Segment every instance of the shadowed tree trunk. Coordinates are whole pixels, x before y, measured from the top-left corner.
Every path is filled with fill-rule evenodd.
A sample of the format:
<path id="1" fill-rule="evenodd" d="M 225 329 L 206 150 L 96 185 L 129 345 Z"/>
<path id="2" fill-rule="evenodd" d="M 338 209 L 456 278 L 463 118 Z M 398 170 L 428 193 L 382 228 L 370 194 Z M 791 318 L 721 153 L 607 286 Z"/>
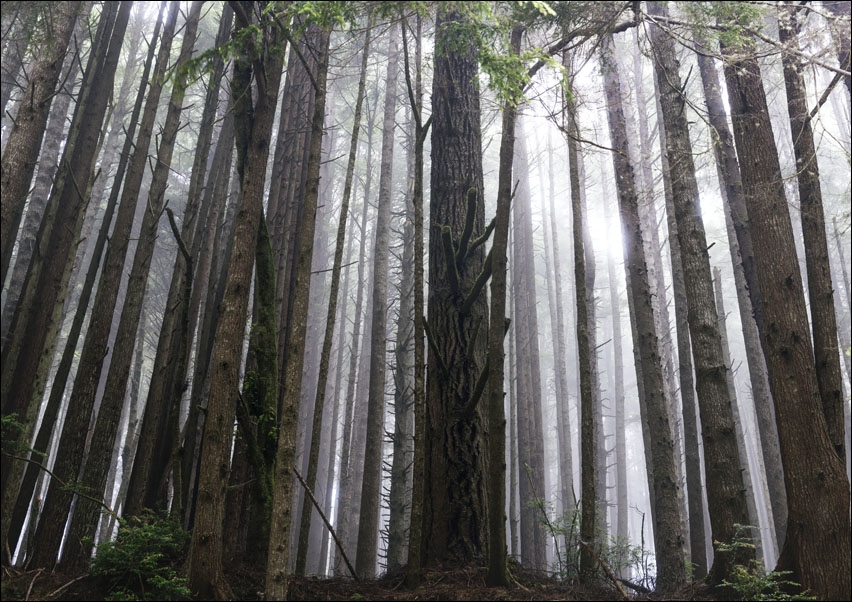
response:
<path id="1" fill-rule="evenodd" d="M 476 383 L 481 379 L 485 364 L 487 321 L 486 295 L 472 290 L 485 265 L 482 244 L 473 249 L 467 243 L 484 232 L 484 209 L 477 54 L 468 40 L 459 40 L 458 28 L 467 25 L 464 15 L 449 5 L 440 5 L 436 22 L 436 48 L 433 87 L 433 108 L 429 270 L 428 335 L 430 347 L 426 393 L 425 455 L 421 565 L 430 567 L 444 562 L 467 563 L 487 552 L 486 501 L 487 447 L 483 406 L 477 405 Z"/>
<path id="2" fill-rule="evenodd" d="M 820 176 L 803 75 L 804 66 L 799 58 L 789 53 L 782 53 L 788 111 L 795 155 L 804 245 L 816 372 L 822 404 L 831 440 L 843 464 L 846 459 L 841 367 L 837 336 L 838 332 L 835 311 Z M 779 40 L 797 50 L 799 27 L 795 7 L 787 3 L 779 19 Z M 845 60 L 848 68 L 848 40 Z"/>
<path id="3" fill-rule="evenodd" d="M 724 47 L 726 77 L 737 151 L 741 163 L 744 194 L 755 251 L 755 260 L 762 296 L 762 306 L 767 326 L 765 336 L 767 365 L 776 414 L 785 478 L 788 506 L 787 532 L 777 569 L 794 571 L 791 578 L 824 599 L 844 599 L 852 597 L 852 572 L 850 566 L 849 483 L 831 441 L 822 408 L 814 363 L 801 278 L 784 188 L 759 68 L 753 46 L 747 45 L 736 54 Z"/>

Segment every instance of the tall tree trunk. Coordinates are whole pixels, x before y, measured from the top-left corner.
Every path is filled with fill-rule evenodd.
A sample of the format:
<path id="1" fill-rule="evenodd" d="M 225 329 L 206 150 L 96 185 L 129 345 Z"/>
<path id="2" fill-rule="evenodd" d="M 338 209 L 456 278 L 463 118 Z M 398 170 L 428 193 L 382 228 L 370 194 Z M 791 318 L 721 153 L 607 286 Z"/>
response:
<path id="1" fill-rule="evenodd" d="M 159 228 L 159 219 L 165 208 L 165 194 L 174 149 L 179 128 L 186 86 L 186 75 L 178 75 L 174 83 L 166 117 L 161 133 L 159 146 L 143 219 L 127 287 L 125 300 L 116 334 L 115 342 L 83 478 L 81 483 L 99 495 L 103 492 L 110 458 L 126 391 L 133 351 L 133 342 L 137 331 L 148 280 L 150 268 Z M 74 541 L 83 541 L 94 533 L 100 508 L 90 500 L 78 499 L 68 532 Z M 192 5 L 186 17 L 183 41 L 176 68 L 178 74 L 191 57 L 203 3 L 197 0 Z M 84 544 L 77 549 L 66 547 L 63 565 L 73 567 L 85 566 L 91 554 L 91 544 Z M 102 284 L 109 284 L 102 279 Z"/>
<path id="2" fill-rule="evenodd" d="M 372 31 L 368 28 L 365 37 L 357 95 L 353 119 L 353 128 L 350 140 L 350 148 L 336 239 L 325 331 L 320 362 L 318 382 L 314 407 L 314 416 L 306 482 L 316 492 L 317 474 L 317 465 L 319 461 L 319 447 L 327 381 L 337 309 L 339 285 L 350 200 L 356 159 L 363 101 L 365 93 L 367 65 Z M 304 496 L 301 508 L 301 523 L 295 569 L 295 575 L 304 575 L 312 520 L 313 509 L 307 496 Z M 340 329 L 345 331 L 345 322 Z"/>
<path id="3" fill-rule="evenodd" d="M 518 366 L 517 378 L 519 447 L 519 489 L 521 508 L 521 550 L 522 562 L 532 568 L 542 570 L 546 564 L 544 535 L 541 512 L 545 496 L 540 369 L 538 345 L 538 328 L 534 255 L 532 233 L 531 196 L 529 182 L 529 166 L 522 122 L 516 123 L 515 174 L 519 182 L 515 196 L 513 260 L 513 292 L 515 299 L 515 317 Z"/>
<path id="4" fill-rule="evenodd" d="M 775 403 L 777 424 L 785 475 L 788 506 L 787 534 L 777 568 L 793 571 L 793 579 L 824 599 L 852 597 L 852 580 L 850 568 L 849 484 L 831 441 L 822 408 L 814 363 L 801 278 L 783 184 L 758 63 L 752 47 L 748 46 L 735 54 L 723 47 L 726 58 L 725 69 L 737 151 L 741 162 L 743 186 L 755 250 L 755 260 L 762 296 L 762 307 L 768 326 L 765 335 L 770 385 Z"/>
<path id="5" fill-rule="evenodd" d="M 140 435 L 129 491 L 127 515 L 138 514 L 142 508 L 164 508 L 166 504 L 167 475 L 179 433 L 178 426 L 180 403 L 186 388 L 185 377 L 193 331 L 191 324 L 191 291 L 196 284 L 192 272 L 201 259 L 202 224 L 213 203 L 212 195 L 203 193 L 204 183 L 208 180 L 208 192 L 214 188 L 215 173 L 208 177 L 207 169 L 219 99 L 219 93 L 225 63 L 219 58 L 212 66 L 192 169 L 190 183 L 180 236 L 192 259 L 191 266 L 183 253 L 177 253 L 160 333 Z M 226 43 L 233 17 L 233 10 L 225 4 L 216 39 L 217 47 Z M 172 511 L 180 516 L 185 501 L 178 495 Z M 182 484 L 175 482 L 176 494 L 182 489 Z"/>
<path id="6" fill-rule="evenodd" d="M 713 146 L 729 232 L 728 241 L 736 244 L 737 256 L 732 245 L 732 256 L 749 370 L 763 459 L 765 465 L 775 537 L 779 549 L 783 544 L 787 518 L 787 505 L 783 470 L 774 410 L 766 369 L 764 340 L 765 324 L 748 214 L 746 209 L 741 175 L 727 114 L 721 95 L 721 89 L 716 68 L 711 58 L 699 53 L 697 57 L 714 141 Z"/>
<path id="7" fill-rule="evenodd" d="M 789 117 L 795 157 L 804 245 L 816 372 L 823 409 L 831 440 L 840 459 L 845 464 L 845 439 L 841 368 L 837 337 L 838 331 L 835 310 L 819 169 L 802 71 L 804 67 L 801 61 L 791 53 L 784 52 L 782 56 Z M 787 2 L 779 20 L 779 40 L 797 51 L 799 27 L 794 7 Z M 846 50 L 846 62 L 850 61 Z"/>
<path id="8" fill-rule="evenodd" d="M 428 335 L 430 340 L 429 371 L 426 386 L 424 501 L 421 564 L 429 567 L 445 562 L 467 563 L 487 551 L 486 515 L 487 511 L 486 488 L 487 460 L 485 417 L 476 392 L 485 364 L 487 320 L 487 303 L 481 289 L 472 290 L 485 265 L 483 246 L 468 247 L 471 236 L 480 236 L 484 230 L 484 212 L 478 68 L 474 47 L 466 40 L 459 43 L 457 29 L 467 23 L 462 13 L 441 5 L 436 21 L 436 44 L 448 52 L 436 53 L 433 83 L 433 107 L 429 274 Z"/>
<path id="9" fill-rule="evenodd" d="M 587 582 L 593 578 L 596 565 L 593 548 L 596 538 L 598 506 L 599 500 L 596 484 L 597 476 L 596 454 L 600 433 L 595 424 L 595 400 L 592 355 L 596 353 L 590 335 L 594 328 L 593 315 L 589 297 L 593 294 L 594 281 L 587 278 L 587 258 L 584 246 L 586 236 L 584 196 L 581 190 L 579 149 L 576 140 L 579 136 L 576 105 L 574 98 L 566 95 L 565 103 L 568 144 L 573 232 L 573 249 L 576 309 L 577 313 L 576 332 L 578 352 L 580 388 L 581 484 L 581 507 L 580 538 L 591 547 L 583 546 L 580 556 L 580 577 Z"/>
<path id="10" fill-rule="evenodd" d="M 634 346 L 641 350 L 640 364 L 648 426 L 654 430 L 648 455 L 652 458 L 654 479 L 652 484 L 654 511 L 654 534 L 658 571 L 657 589 L 663 592 L 676 590 L 686 582 L 685 565 L 678 496 L 678 485 L 669 415 L 663 392 L 663 377 L 660 359 L 656 349 L 656 333 L 641 229 L 639 224 L 638 203 L 632 168 L 630 164 L 620 85 L 613 61 L 611 37 L 606 36 L 601 57 L 607 103 L 607 112 L 612 142 L 617 152 L 612 153 L 614 170 L 617 175 L 618 198 L 625 239 L 625 262 L 633 298 L 631 317 L 635 327 Z"/>
<path id="11" fill-rule="evenodd" d="M 294 292 L 290 328 L 289 350 L 284 366 L 284 388 L 274 472 L 274 484 L 268 560 L 266 574 L 266 596 L 271 599 L 286 599 L 290 528 L 290 510 L 292 490 L 292 477 L 299 399 L 301 390 L 309 300 L 311 268 L 319 187 L 319 176 L 325 109 L 330 30 L 322 30 L 317 37 L 318 45 L 314 48 L 317 64 L 315 75 L 313 79 L 315 102 L 311 125 L 308 158 L 306 166 L 306 189 L 302 207 L 303 217 L 296 250 L 292 285 Z"/>
<path id="12" fill-rule="evenodd" d="M 67 382 L 77 355 L 78 340 L 87 316 L 89 304 L 99 270 L 100 258 L 107 241 L 110 224 L 117 200 L 118 189 L 123 178 L 135 128 L 144 98 L 144 86 L 138 94 L 126 135 L 125 144 L 114 179 L 118 183 L 105 208 L 104 217 L 92 250 L 92 257 L 82 284 L 81 292 L 59 364 L 53 377 L 50 393 L 44 408 L 39 429 L 32 447 L 40 453 L 48 454 L 50 441 L 65 394 Z M 11 540 L 16 540 L 23 525 L 40 472 L 41 459 L 27 465 L 17 493 L 6 490 L 10 496 L 4 506 L 4 521 L 8 510 L 12 512 L 8 535 Z M 116 111 L 123 114 L 127 96 L 135 80 L 135 69 L 126 68 Z M 41 178 L 48 180 L 41 186 L 46 201 L 57 165 L 54 161 L 52 170 L 46 165 L 40 166 L 37 187 Z M 117 145 L 122 119 L 115 118 L 110 136 Z M 149 58 L 142 76 L 146 78 L 153 60 L 155 43 L 150 45 Z M 131 39 L 131 55 L 135 56 L 141 37 L 141 31 Z M 60 125 L 65 119 L 70 95 L 59 99 L 66 106 L 59 119 Z M 153 37 L 157 37 L 162 20 L 158 18 Z M 26 221 L 29 221 L 34 208 L 32 200 Z M 23 257 L 19 249 L 18 261 L 30 259 Z M 57 150 L 61 140 L 56 139 Z M 48 172 L 42 175 L 42 166 Z M 16 479 L 20 473 L 16 473 L 12 479 Z M 16 265 L 15 272 L 22 266 Z M 19 470 L 16 465 L 12 470 Z"/>
<path id="13" fill-rule="evenodd" d="M 738 535 L 736 525 L 750 524 L 736 437 L 732 406 L 737 400 L 729 397 L 727 374 L 729 368 L 724 359 L 716 312 L 708 249 L 701 212 L 699 195 L 679 70 L 680 66 L 673 40 L 656 26 L 650 30 L 655 61 L 656 84 L 663 120 L 658 126 L 664 130 L 666 155 L 671 176 L 671 188 L 680 253 L 687 296 L 688 318 L 703 439 L 709 515 L 714 546 L 714 562 L 708 573 L 710 582 L 717 584 L 730 578 L 735 564 L 745 565 L 753 554 L 748 547 L 737 549 L 731 554 L 723 552 L 719 544 L 732 544 Z M 660 3 L 649 3 L 649 12 L 659 17 L 667 14 Z"/>
<path id="14" fill-rule="evenodd" d="M 0 283 L 5 282 L 15 240 L 41 147 L 52 103 L 76 21 L 85 3 L 78 1 L 61 3 L 43 10 L 56 14 L 45 14 L 42 22 L 44 41 L 39 47 L 39 53 L 31 66 L 27 85 L 2 156 L 2 184 L 0 188 L 0 238 L 2 245 L 0 256 Z"/>
<path id="15" fill-rule="evenodd" d="M 375 576 L 379 505 L 382 465 L 382 454 L 387 355 L 387 302 L 389 246 L 395 113 L 396 109 L 396 81 L 398 74 L 398 43 L 397 39 L 398 29 L 394 27 L 391 31 L 388 46 L 389 59 L 386 78 L 381 161 L 373 259 L 373 281 L 370 367 L 366 441 L 359 525 L 356 570 L 362 577 L 371 578 Z"/>
<path id="16" fill-rule="evenodd" d="M 193 593 L 208 599 L 224 599 L 228 594 L 222 571 L 222 523 L 227 480 L 221 477 L 228 472 L 231 436 L 247 311 L 248 295 L 261 214 L 270 135 L 276 107 L 284 53 L 277 47 L 282 43 L 276 26 L 265 20 L 260 24 L 263 36 L 255 50 L 260 58 L 255 66 L 237 60 L 232 85 L 232 94 L 235 101 L 240 199 L 233 238 L 234 248 L 230 256 L 224 295 L 221 304 L 213 352 L 211 383 L 202 444 L 205 453 L 199 468 L 198 496 L 192 540 L 190 545 L 189 582 Z M 233 36 L 252 25 L 249 18 L 254 8 L 254 2 L 233 3 L 236 25 Z M 252 78 L 257 85 L 257 101 L 252 103 Z M 290 482 L 290 470 L 283 479 Z M 263 67 L 263 73 L 254 70 Z"/>
<path id="17" fill-rule="evenodd" d="M 497 205 L 494 221 L 494 237 L 491 252 L 490 317 L 488 335 L 488 370 L 487 423 L 489 432 L 488 453 L 489 472 L 488 477 L 488 489 L 489 503 L 487 516 L 489 545 L 488 569 L 486 581 L 490 587 L 502 587 L 508 584 L 505 505 L 506 495 L 506 420 L 504 406 L 505 370 L 505 350 L 504 341 L 507 323 L 506 311 L 508 244 L 511 202 L 517 105 L 510 100 L 503 105 Z M 524 28 L 514 24 L 511 35 L 511 54 L 518 57 Z"/>

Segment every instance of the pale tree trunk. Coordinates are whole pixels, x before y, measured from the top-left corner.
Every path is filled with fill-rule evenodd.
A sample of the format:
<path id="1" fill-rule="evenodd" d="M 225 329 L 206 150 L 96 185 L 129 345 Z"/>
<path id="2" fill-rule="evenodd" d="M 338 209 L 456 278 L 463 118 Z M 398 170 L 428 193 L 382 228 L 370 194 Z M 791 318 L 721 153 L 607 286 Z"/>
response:
<path id="1" fill-rule="evenodd" d="M 653 468 L 653 502 L 655 509 L 653 519 L 658 572 L 657 590 L 663 592 L 676 590 L 686 583 L 685 564 L 678 495 L 679 486 L 673 451 L 672 431 L 665 398 L 662 368 L 655 342 L 657 338 L 645 257 L 642 229 L 639 222 L 638 201 L 629 154 L 622 102 L 621 88 L 613 61 L 611 37 L 606 37 L 601 57 L 612 145 L 620 152 L 612 152 L 614 170 L 617 175 L 618 197 L 625 238 L 625 262 L 633 295 L 631 318 L 635 327 L 634 346 L 641 350 L 640 365 L 644 391 L 644 402 L 649 430 L 654 429 L 653 435 L 649 431 L 650 449 L 645 453 L 652 458 Z"/>
<path id="2" fill-rule="evenodd" d="M 737 152 L 741 162 L 744 194 L 755 248 L 755 259 L 766 323 L 772 325 L 765 334 L 770 385 L 773 395 L 786 484 L 788 507 L 787 533 L 777 569 L 794 571 L 791 578 L 825 599 L 844 599 L 852 597 L 850 561 L 849 485 L 842 464 L 833 447 L 823 413 L 813 358 L 804 296 L 792 229 L 759 67 L 752 46 L 747 46 L 736 56 L 723 47 L 726 58 L 725 72 L 732 115 Z"/>
<path id="3" fill-rule="evenodd" d="M 543 444 L 540 371 L 538 344 L 538 324 L 536 303 L 534 256 L 532 234 L 532 213 L 529 181 L 529 164 L 522 123 L 520 119 L 516 125 L 517 138 L 514 150 L 515 177 L 519 182 L 515 196 L 513 219 L 514 236 L 513 247 L 513 292 L 515 299 L 515 317 L 518 368 L 517 377 L 519 448 L 519 489 L 521 508 L 521 556 L 523 564 L 536 569 L 543 569 L 545 565 L 545 540 L 541 513 L 545 495 L 545 486 L 543 470 Z"/>
<path id="4" fill-rule="evenodd" d="M 316 492 L 317 474 L 317 465 L 319 461 L 319 446 L 322 427 L 322 419 L 325 403 L 326 388 L 337 309 L 339 285 L 350 200 L 360 128 L 362 107 L 365 91 L 367 63 L 370 45 L 371 29 L 367 29 L 362 54 L 361 68 L 353 120 L 353 128 L 350 140 L 350 148 L 335 246 L 329 302 L 326 319 L 326 326 L 321 354 L 318 381 L 314 406 L 314 415 L 306 483 Z M 301 508 L 301 523 L 295 569 L 295 575 L 304 575 L 313 513 L 308 496 L 304 496 Z M 345 323 L 341 323 L 341 330 L 345 332 Z"/>
<path id="5" fill-rule="evenodd" d="M 389 59 L 386 77 L 381 161 L 373 259 L 373 283 L 371 337 L 371 352 L 365 457 L 361 496 L 356 571 L 364 578 L 375 577 L 379 506 L 382 466 L 382 454 L 387 355 L 387 301 L 390 224 L 391 218 L 391 195 L 396 97 L 398 29 L 394 27 L 391 31 L 388 46 Z"/>

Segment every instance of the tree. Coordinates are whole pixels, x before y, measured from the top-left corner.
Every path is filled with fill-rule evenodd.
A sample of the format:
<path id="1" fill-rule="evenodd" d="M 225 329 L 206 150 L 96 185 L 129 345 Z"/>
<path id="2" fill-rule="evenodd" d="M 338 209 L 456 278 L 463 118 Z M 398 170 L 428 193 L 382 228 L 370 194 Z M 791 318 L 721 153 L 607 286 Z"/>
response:
<path id="1" fill-rule="evenodd" d="M 612 60 L 612 39 L 606 35 L 603 42 L 601 59 L 607 105 L 607 113 L 614 150 L 612 154 L 624 237 L 626 270 L 633 297 L 631 320 L 634 324 L 634 347 L 640 350 L 640 365 L 648 427 L 654 431 L 650 434 L 651 448 L 645 453 L 652 458 L 653 474 L 652 490 L 655 510 L 653 519 L 658 571 L 657 590 L 662 591 L 674 591 L 686 582 L 683 542 L 679 514 L 678 488 L 669 415 L 663 393 L 663 377 L 660 359 L 656 349 L 656 335 L 641 228 L 639 224 L 638 201 L 629 157 L 620 86 Z"/>
<path id="2" fill-rule="evenodd" d="M 227 480 L 221 477 L 228 472 L 232 424 L 234 419 L 241 350 L 246 322 L 247 304 L 261 213 L 270 136 L 283 64 L 281 32 L 268 13 L 261 14 L 262 39 L 244 35 L 252 24 L 252 18 L 264 7 L 251 2 L 233 2 L 236 26 L 233 33 L 234 44 L 248 44 L 244 49 L 258 58 L 248 63 L 248 53 L 236 62 L 231 92 L 235 102 L 240 199 L 233 237 L 234 249 L 230 257 L 213 350 L 211 384 L 202 443 L 204 454 L 199 469 L 198 496 L 192 540 L 190 545 L 189 578 L 190 588 L 196 595 L 210 599 L 224 599 L 228 595 L 222 572 L 222 523 Z M 257 86 L 256 97 L 251 92 L 252 81 Z"/>
<path id="3" fill-rule="evenodd" d="M 814 363 L 801 278 L 784 188 L 759 68 L 753 44 L 746 39 L 739 50 L 724 44 L 725 73 L 732 116 L 735 143 L 742 173 L 744 196 L 751 227 L 756 267 L 762 295 L 762 308 L 766 321 L 766 358 L 778 429 L 788 502 L 787 533 L 776 570 L 792 570 L 794 579 L 819 596 L 827 599 L 852 597 L 850 565 L 849 485 L 842 464 L 833 447 L 823 412 Z"/>
<path id="4" fill-rule="evenodd" d="M 484 211 L 480 117 L 476 49 L 463 31 L 472 24 L 464 5 L 443 5 L 438 6 L 433 92 L 431 200 L 430 206 L 428 327 L 429 353 L 426 393 L 424 496 L 421 563 L 428 567 L 444 562 L 467 563 L 487 551 L 486 514 L 487 445 L 483 407 L 477 404 L 478 381 L 482 378 L 485 363 L 487 314 L 486 297 L 473 289 L 485 266 L 483 246 L 470 243 L 484 232 Z"/>
<path id="5" fill-rule="evenodd" d="M 658 27 L 653 26 L 650 31 L 655 62 L 655 74 L 663 121 L 659 126 L 665 130 L 665 150 L 671 177 L 671 189 L 687 298 L 688 318 L 703 439 L 708 502 L 713 542 L 732 543 L 737 536 L 736 525 L 748 524 L 748 515 L 731 405 L 737 401 L 729 397 L 726 376 L 728 369 L 722 353 L 722 345 L 718 326 L 707 242 L 700 210 L 700 202 L 681 82 L 674 41 Z M 717 546 L 713 564 L 708 573 L 710 583 L 720 583 L 731 576 L 734 564 L 746 565 L 749 555 L 743 547 L 734 554 L 724 554 Z M 663 5 L 651 2 L 649 6 L 650 15 L 666 15 Z"/>

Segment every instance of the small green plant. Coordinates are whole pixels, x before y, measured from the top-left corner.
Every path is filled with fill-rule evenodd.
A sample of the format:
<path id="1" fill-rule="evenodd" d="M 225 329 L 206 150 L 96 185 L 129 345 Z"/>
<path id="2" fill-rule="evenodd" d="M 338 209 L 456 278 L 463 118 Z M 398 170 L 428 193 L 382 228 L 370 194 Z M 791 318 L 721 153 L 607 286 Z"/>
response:
<path id="1" fill-rule="evenodd" d="M 92 565 L 91 574 L 104 578 L 108 582 L 109 593 L 106 600 L 188 600 L 191 594 L 186 579 L 179 577 L 174 567 L 182 558 L 190 537 L 176 521 L 147 512 L 141 516 L 121 520 L 116 540 L 99 543 Z"/>
<path id="2" fill-rule="evenodd" d="M 743 600 L 764 601 L 776 600 L 785 601 L 801 601 L 816 600 L 816 598 L 801 592 L 801 585 L 789 579 L 792 571 L 773 571 L 767 573 L 762 563 L 751 558 L 747 565 L 735 564 L 731 570 L 730 580 L 726 579 L 722 581 L 722 586 L 727 586 L 735 590 Z M 749 534 L 751 527 L 742 525 L 735 525 L 736 533 L 732 543 L 720 543 L 717 547 L 717 553 L 731 553 L 736 557 L 737 553 L 744 549 L 753 549 L 754 545 Z"/>

